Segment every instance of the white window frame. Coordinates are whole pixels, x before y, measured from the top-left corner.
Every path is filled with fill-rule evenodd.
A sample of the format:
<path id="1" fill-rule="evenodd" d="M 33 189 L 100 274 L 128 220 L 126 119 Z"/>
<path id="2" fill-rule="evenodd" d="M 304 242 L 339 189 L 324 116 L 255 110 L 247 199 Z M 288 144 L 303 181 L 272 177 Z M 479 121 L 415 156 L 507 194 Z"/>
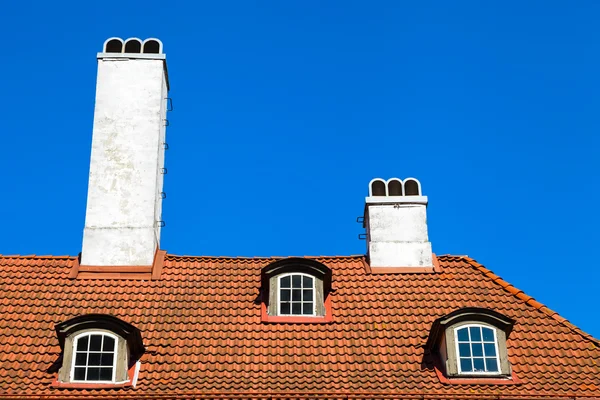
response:
<path id="1" fill-rule="evenodd" d="M 281 275 L 277 277 L 277 315 L 287 317 L 317 317 L 316 310 L 316 299 L 317 301 L 316 287 L 315 283 L 316 279 L 313 275 L 305 273 L 299 272 L 289 272 Z M 313 296 L 312 301 L 313 305 L 312 310 L 312 314 L 292 314 L 290 305 L 290 314 L 282 314 L 281 311 L 281 279 L 289 276 L 291 281 L 293 275 L 298 275 L 304 277 L 310 277 L 312 284 L 312 290 Z M 304 302 L 304 298 L 300 303 L 303 307 Z M 303 287 L 301 290 L 308 289 Z M 290 296 L 290 304 L 292 302 Z M 292 285 L 289 287 L 293 289 Z"/>
<path id="2" fill-rule="evenodd" d="M 70 378 L 70 382 L 90 384 L 103 383 L 116 383 L 116 378 L 117 362 L 119 341 L 119 337 L 107 331 L 93 330 L 95 331 L 86 331 L 77 335 L 73 338 L 71 366 L 69 378 Z M 108 336 L 114 340 L 114 352 L 112 370 L 112 376 L 110 381 L 94 380 L 95 381 L 85 380 L 75 380 L 74 377 L 75 366 L 77 350 L 77 346 L 79 339 L 85 336 L 90 336 L 93 335 L 97 335 Z M 89 340 L 88 343 L 88 349 L 86 352 L 89 358 Z M 86 364 L 86 372 L 89 367 Z"/>
<path id="3" fill-rule="evenodd" d="M 500 356 L 498 344 L 497 328 L 483 324 L 464 324 L 466 325 L 461 325 L 454 328 L 454 336 L 456 356 L 457 370 L 459 375 L 498 375 L 502 373 L 502 368 L 500 362 Z M 460 359 L 461 359 L 459 347 L 458 331 L 466 328 L 469 335 L 469 346 L 473 343 L 470 336 L 470 327 L 485 328 L 492 330 L 494 336 L 495 356 L 497 368 L 497 371 L 462 371 Z M 485 358 L 492 358 L 490 357 L 486 357 L 484 352 L 483 357 L 485 366 Z M 470 359 L 473 360 L 473 356 L 471 353 Z M 483 336 L 482 341 L 483 343 Z"/>

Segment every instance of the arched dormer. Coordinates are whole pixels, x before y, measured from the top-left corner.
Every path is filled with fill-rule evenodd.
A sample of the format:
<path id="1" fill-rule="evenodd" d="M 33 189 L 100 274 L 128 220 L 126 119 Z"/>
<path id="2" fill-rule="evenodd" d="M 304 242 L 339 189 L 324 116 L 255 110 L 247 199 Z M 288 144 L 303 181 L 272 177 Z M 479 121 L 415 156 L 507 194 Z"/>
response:
<path id="1" fill-rule="evenodd" d="M 103 47 L 103 52 L 106 53 L 122 53 L 123 49 L 123 40 L 117 37 L 113 37 L 106 40 Z"/>
<path id="2" fill-rule="evenodd" d="M 89 314 L 76 317 L 56 325 L 55 329 L 62 352 L 62 361 L 55 386 L 84 385 L 97 385 L 120 386 L 132 383 L 134 370 L 137 362 L 145 350 L 143 345 L 140 331 L 132 325 L 113 316 L 104 314 Z"/>
<path id="3" fill-rule="evenodd" d="M 414 178 L 406 178 L 404 182 L 404 195 L 407 196 L 421 196 L 421 186 L 420 182 L 416 179 Z"/>
<path id="4" fill-rule="evenodd" d="M 148 38 L 143 42 L 142 49 L 142 53 L 149 54 L 161 54 L 163 50 L 163 45 L 161 41 L 155 38 Z"/>
<path id="5" fill-rule="evenodd" d="M 403 184 L 401 180 L 397 178 L 392 178 L 387 181 L 387 192 L 389 196 L 401 196 L 404 194 L 403 191 Z"/>
<path id="6" fill-rule="evenodd" d="M 142 42 L 140 39 L 136 38 L 130 38 L 126 40 L 124 47 L 124 53 L 141 53 L 142 49 Z"/>
<path id="7" fill-rule="evenodd" d="M 262 318 L 264 322 L 314 323 L 331 322 L 330 296 L 332 275 L 331 269 L 323 264 L 311 259 L 299 258 L 286 258 L 267 265 L 261 270 Z"/>
<path id="8" fill-rule="evenodd" d="M 507 339 L 511 332 L 515 321 L 493 310 L 482 308 L 470 307 L 460 309 L 438 319 L 433 323 L 427 343 L 425 347 L 436 360 L 435 364 L 439 366 L 448 378 L 461 378 L 478 379 L 490 377 L 502 377 L 507 378 L 512 375 L 507 353 Z"/>
<path id="9" fill-rule="evenodd" d="M 378 178 L 374 178 L 376 179 L 371 180 L 369 184 L 369 196 L 387 196 L 386 182 L 382 179 Z"/>

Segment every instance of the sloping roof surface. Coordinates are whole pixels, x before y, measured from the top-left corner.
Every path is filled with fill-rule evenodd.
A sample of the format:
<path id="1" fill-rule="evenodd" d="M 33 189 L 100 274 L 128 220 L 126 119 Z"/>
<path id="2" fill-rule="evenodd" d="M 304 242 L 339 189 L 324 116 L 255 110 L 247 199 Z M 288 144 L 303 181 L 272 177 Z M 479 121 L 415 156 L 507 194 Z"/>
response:
<path id="1" fill-rule="evenodd" d="M 138 399 L 147 394 L 173 394 L 210 397 L 239 395 L 249 398 L 278 397 L 277 393 L 286 393 L 295 398 L 323 393 L 329 398 L 385 398 L 384 394 L 419 398 L 450 398 L 462 394 L 485 399 L 487 395 L 516 396 L 600 396 L 600 343 L 542 305 L 511 286 L 468 257 L 439 256 L 442 273 L 432 274 L 366 274 L 364 256 L 314 257 L 333 270 L 332 324 L 262 324 L 259 300 L 260 270 L 276 258 L 244 258 L 192 257 L 167 255 L 160 281 L 122 280 L 77 280 L 68 278 L 74 257 L 0 256 L 0 394 L 65 395 L 88 393 L 92 395 L 129 395 Z M 50 387 L 57 374 L 46 372 L 59 356 L 60 349 L 54 330 L 55 324 L 85 313 L 108 313 L 140 328 L 147 351 L 143 356 L 137 387 L 85 391 Z M 442 383 L 432 368 L 423 365 L 423 348 L 434 320 L 461 307 L 483 307 L 495 310 L 517 321 L 507 344 L 511 366 L 523 384 L 502 386 L 486 385 L 450 385 Z"/>

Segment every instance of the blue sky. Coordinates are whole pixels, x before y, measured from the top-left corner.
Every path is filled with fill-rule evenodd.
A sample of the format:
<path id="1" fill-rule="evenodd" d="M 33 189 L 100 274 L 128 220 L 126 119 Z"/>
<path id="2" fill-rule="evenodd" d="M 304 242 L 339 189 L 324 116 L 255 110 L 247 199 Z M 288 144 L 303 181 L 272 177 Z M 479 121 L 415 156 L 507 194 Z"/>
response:
<path id="1" fill-rule="evenodd" d="M 596 337 L 600 337 L 597 295 L 600 269 L 594 258 L 600 236 L 599 145 L 600 111 L 600 4 L 596 2 L 508 1 L 486 2 L 207 2 L 157 1 L 49 2 L 33 1 L 5 3 L 0 20 L 3 60 L 0 66 L 2 81 L 2 190 L 3 225 L 0 254 L 76 254 L 80 251 L 84 221 L 96 75 L 96 55 L 106 37 L 159 37 L 165 46 L 175 109 L 169 116 L 166 191 L 162 248 L 174 254 L 215 255 L 339 255 L 365 253 L 365 242 L 357 239 L 369 179 L 417 176 L 429 198 L 429 234 L 436 254 L 467 254 Z"/>

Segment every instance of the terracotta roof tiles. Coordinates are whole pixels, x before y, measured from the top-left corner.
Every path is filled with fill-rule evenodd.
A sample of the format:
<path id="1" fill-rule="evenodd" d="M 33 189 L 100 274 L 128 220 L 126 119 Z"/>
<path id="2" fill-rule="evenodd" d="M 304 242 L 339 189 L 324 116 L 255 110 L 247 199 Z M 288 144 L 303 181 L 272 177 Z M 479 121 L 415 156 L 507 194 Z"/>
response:
<path id="1" fill-rule="evenodd" d="M 468 257 L 447 255 L 438 257 L 442 273 L 426 274 L 366 274 L 364 256 L 311 257 L 333 270 L 332 324 L 277 324 L 261 322 L 259 295 L 261 268 L 280 258 L 249 258 L 203 257 L 167 255 L 160 280 L 112 280 L 68 279 L 76 258 L 44 256 L 0 256 L 0 394 L 7 396 L 25 395 L 64 396 L 130 396 L 136 398 L 167 398 L 168 393 L 177 398 L 368 398 L 473 398 L 600 397 L 600 342 Z M 147 351 L 142 357 L 138 386 L 115 389 L 58 389 L 50 386 L 56 375 L 48 369 L 58 360 L 60 350 L 54 329 L 56 324 L 85 313 L 104 313 L 113 315 L 139 328 Z M 441 381 L 434 370 L 423 364 L 424 347 L 433 321 L 463 306 L 490 308 L 516 321 L 507 345 L 510 363 L 521 384 L 505 386 L 471 384 L 448 385 Z"/>

